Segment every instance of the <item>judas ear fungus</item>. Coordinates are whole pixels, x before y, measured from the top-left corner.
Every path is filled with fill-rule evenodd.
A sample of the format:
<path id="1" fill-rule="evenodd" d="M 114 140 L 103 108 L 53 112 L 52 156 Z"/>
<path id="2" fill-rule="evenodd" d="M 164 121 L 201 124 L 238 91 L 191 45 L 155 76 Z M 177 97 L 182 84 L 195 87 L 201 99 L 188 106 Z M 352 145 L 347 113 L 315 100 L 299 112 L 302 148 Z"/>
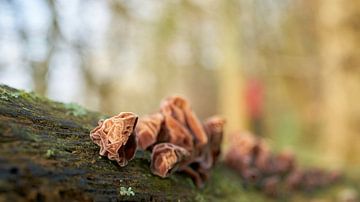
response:
<path id="1" fill-rule="evenodd" d="M 94 143 L 100 146 L 100 150 L 99 154 L 107 157 L 111 160 L 116 160 L 119 165 L 123 167 L 127 165 L 128 161 L 134 157 L 137 145 L 136 144 L 135 134 L 134 130 L 137 122 L 138 117 L 134 113 L 128 112 L 123 112 L 118 115 L 110 118 L 103 121 L 99 121 L 99 125 L 94 129 L 90 133 L 90 137 Z"/>
<path id="2" fill-rule="evenodd" d="M 202 188 L 204 185 L 204 180 L 200 174 L 200 173 L 196 171 L 192 168 L 188 166 L 187 166 L 183 168 L 182 167 L 181 172 L 182 172 L 186 174 L 191 177 L 191 178 L 195 184 L 198 188 Z"/>
<path id="3" fill-rule="evenodd" d="M 216 133 L 218 134 L 223 133 L 224 124 L 226 123 L 225 119 L 219 116 L 213 116 L 208 118 L 204 121 L 204 125 L 205 131 L 207 134 L 212 134 Z"/>
<path id="4" fill-rule="evenodd" d="M 304 172 L 302 170 L 298 169 L 295 170 L 293 170 L 287 177 L 286 175 L 285 183 L 285 187 L 286 189 L 291 191 L 294 190 L 301 188 L 302 188 L 302 185 L 304 177 Z"/>
<path id="5" fill-rule="evenodd" d="M 249 134 L 235 133 L 237 134 L 232 135 L 231 143 L 229 148 L 225 156 L 225 161 L 227 165 L 240 172 L 249 167 L 253 159 L 252 152 L 254 147 L 256 144 L 256 139 L 252 136 Z"/>
<path id="6" fill-rule="evenodd" d="M 255 184 L 260 180 L 261 176 L 261 174 L 257 168 L 248 167 L 242 171 L 241 175 L 245 182 L 251 184 Z"/>
<path id="7" fill-rule="evenodd" d="M 193 137 L 187 128 L 178 121 L 168 113 L 164 113 L 164 117 L 165 119 L 164 124 L 165 128 L 164 133 L 159 136 L 162 141 L 165 141 L 176 145 L 182 147 L 187 150 L 187 151 L 192 152 L 194 147 L 193 138 Z"/>
<path id="8" fill-rule="evenodd" d="M 204 122 L 203 126 L 208 138 L 208 143 L 202 147 L 201 147 L 196 151 L 195 155 L 192 160 L 187 165 L 180 168 L 180 170 L 190 176 L 195 184 L 199 188 L 203 187 L 205 182 L 209 178 L 210 170 L 213 166 L 217 159 L 220 154 L 220 145 L 222 140 L 223 130 L 223 126 L 225 122 L 222 118 L 215 116 L 208 119 Z"/>
<path id="9" fill-rule="evenodd" d="M 222 118 L 217 116 L 215 116 L 208 118 L 204 123 L 204 127 L 205 131 L 208 136 L 208 142 L 210 149 L 210 153 L 212 157 L 213 162 L 211 163 L 213 164 L 217 161 L 218 157 L 219 157 L 221 148 L 220 148 L 223 137 L 223 130 L 225 122 L 225 119 Z"/>
<path id="10" fill-rule="evenodd" d="M 261 184 L 262 188 L 262 189 L 266 195 L 273 197 L 275 197 L 277 196 L 279 192 L 280 178 L 277 176 L 270 176 L 272 177 L 265 178 Z"/>
<path id="11" fill-rule="evenodd" d="M 194 137 L 196 142 L 195 146 L 199 148 L 205 145 L 208 141 L 207 136 L 199 120 L 193 111 L 188 103 L 188 101 L 181 97 L 177 96 L 173 96 L 164 100 L 161 106 L 161 110 L 163 114 L 169 114 L 170 111 L 172 116 L 179 122 L 184 125 L 186 125 Z M 183 114 L 180 114 L 181 110 Z M 182 123 L 184 120 L 186 123 Z"/>
<path id="12" fill-rule="evenodd" d="M 170 143 L 162 143 L 155 145 L 152 152 L 151 161 L 151 169 L 152 173 L 161 177 L 166 177 L 178 168 L 184 162 L 189 158 L 190 154 L 190 153 L 181 147 L 175 145 Z"/>
<path id="13" fill-rule="evenodd" d="M 284 151 L 280 153 L 275 157 L 276 171 L 277 173 L 281 174 L 285 174 L 291 172 L 295 167 L 295 159 L 294 154 L 290 151 Z"/>
<path id="14" fill-rule="evenodd" d="M 184 112 L 182 107 L 180 106 L 184 106 L 179 104 L 177 106 L 174 102 L 174 104 L 169 104 L 168 107 L 170 111 L 171 109 L 171 112 L 172 116 L 182 124 L 184 125 L 186 124 L 186 120 Z M 169 103 L 171 103 L 170 101 Z"/>
<path id="15" fill-rule="evenodd" d="M 164 120 L 164 116 L 160 113 L 156 113 L 151 115 L 140 118 L 136 128 L 137 142 L 140 149 L 146 150 L 149 146 L 153 145 L 156 141 L 161 128 L 161 126 Z"/>

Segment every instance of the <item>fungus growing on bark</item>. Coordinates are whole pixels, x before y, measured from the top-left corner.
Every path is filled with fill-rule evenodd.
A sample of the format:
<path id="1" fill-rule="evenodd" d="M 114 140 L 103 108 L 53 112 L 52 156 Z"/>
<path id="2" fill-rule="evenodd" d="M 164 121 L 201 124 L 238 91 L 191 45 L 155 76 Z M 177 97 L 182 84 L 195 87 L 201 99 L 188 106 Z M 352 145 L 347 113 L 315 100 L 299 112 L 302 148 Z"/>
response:
<path id="1" fill-rule="evenodd" d="M 164 130 L 159 135 L 159 139 L 158 137 L 159 142 L 168 142 L 176 145 L 182 147 L 191 153 L 193 151 L 194 147 L 193 137 L 191 133 L 186 126 L 186 123 L 182 123 L 182 120 L 176 119 L 171 110 L 170 106 L 165 106 L 167 107 L 163 107 L 161 111 L 164 116 Z"/>
<path id="2" fill-rule="evenodd" d="M 181 162 L 184 162 L 190 155 L 190 153 L 183 148 L 170 143 L 161 143 L 156 145 L 155 145 L 152 152 L 151 161 L 151 169 L 152 173 L 161 177 L 166 177 L 174 171 L 180 166 L 181 166 Z"/>
<path id="3" fill-rule="evenodd" d="M 154 144 L 157 140 L 158 134 L 159 134 L 164 117 L 161 113 L 157 113 L 143 117 L 140 118 L 136 127 L 137 142 L 139 147 L 140 148 L 144 150 L 145 150 L 150 146 Z"/>
<path id="4" fill-rule="evenodd" d="M 220 155 L 220 146 L 223 134 L 224 119 L 215 116 L 208 119 L 202 125 L 192 110 L 187 100 L 178 96 L 173 96 L 163 100 L 160 106 L 159 112 L 145 117 L 140 118 L 136 130 L 138 147 L 144 150 L 148 150 L 152 151 L 152 156 L 151 169 L 153 173 L 162 177 L 168 176 L 170 172 L 176 170 L 184 172 L 190 175 L 198 187 L 202 186 L 209 175 L 210 170 Z"/>
<path id="5" fill-rule="evenodd" d="M 208 138 L 208 143 L 204 146 L 198 151 L 196 153 L 192 161 L 188 165 L 181 168 L 180 170 L 185 173 L 189 175 L 193 180 L 197 187 L 203 187 L 204 183 L 209 177 L 210 171 L 213 166 L 217 160 L 220 154 L 220 145 L 222 140 L 223 132 L 223 127 L 225 123 L 224 119 L 217 116 L 209 118 L 204 122 L 203 126 Z"/>
<path id="6" fill-rule="evenodd" d="M 339 180 L 341 176 L 342 175 L 338 172 L 332 171 L 334 172 L 327 172 L 323 170 L 314 168 L 312 168 L 304 170 L 297 168 L 293 170 L 286 176 L 285 181 L 285 187 L 289 190 L 302 190 L 311 191 L 318 188 L 331 184 Z"/>
<path id="7" fill-rule="evenodd" d="M 295 168 L 295 159 L 294 154 L 290 151 L 282 151 L 282 152 L 275 156 L 275 160 L 274 160 L 276 164 L 276 173 L 283 174 L 285 174 L 291 171 Z"/>
<path id="8" fill-rule="evenodd" d="M 100 155 L 107 156 L 112 160 L 116 160 L 120 166 L 125 166 L 134 155 L 136 150 L 137 145 L 139 149 L 148 150 L 152 152 L 151 161 L 151 169 L 152 173 L 161 177 L 167 177 L 172 171 L 181 171 L 187 173 L 194 181 L 197 186 L 201 187 L 208 178 L 211 169 L 217 160 L 220 154 L 220 145 L 222 140 L 223 134 L 224 119 L 215 116 L 208 119 L 202 124 L 192 110 L 187 100 L 178 96 L 174 96 L 166 99 L 161 103 L 160 109 L 157 113 L 140 118 L 137 124 L 137 117 L 132 113 L 122 113 L 104 121 L 100 121 L 98 126 L 91 132 L 90 136 L 93 141 L 100 146 Z"/>
<path id="9" fill-rule="evenodd" d="M 256 163 L 255 159 L 253 158 L 255 154 L 256 155 L 260 156 L 260 152 L 258 151 L 262 151 L 266 149 L 260 149 L 259 147 L 259 143 L 254 136 L 250 135 L 252 134 L 242 133 L 244 134 L 235 134 L 232 136 L 230 148 L 229 149 L 225 156 L 225 160 L 228 165 L 233 168 L 240 171 L 243 171 L 249 168 L 252 164 Z M 261 156 L 263 156 L 263 152 L 261 152 Z"/>
<path id="10" fill-rule="evenodd" d="M 217 161 L 219 156 L 221 152 L 221 148 L 220 148 L 223 137 L 223 133 L 224 129 L 225 119 L 218 116 L 214 116 L 205 120 L 204 124 L 204 128 L 208 137 L 208 143 L 209 150 L 206 155 L 210 155 L 211 159 L 211 166 Z M 206 158 L 204 159 L 208 159 L 210 158 Z"/>
<path id="11" fill-rule="evenodd" d="M 251 184 L 255 185 L 268 195 L 275 196 L 278 194 L 278 190 L 282 183 L 287 190 L 312 190 L 334 182 L 339 179 L 339 175 L 335 172 L 329 173 L 319 169 L 315 169 L 301 170 L 296 167 L 294 155 L 288 151 L 281 152 L 278 154 L 271 153 L 268 147 L 262 139 L 248 134 L 234 134 L 234 138 L 231 142 L 230 148 L 225 156 L 225 161 L 227 165 L 237 171 L 244 180 L 244 184 Z"/>
<path id="12" fill-rule="evenodd" d="M 280 182 L 280 177 L 278 176 L 270 176 L 272 177 L 265 178 L 262 183 L 262 189 L 266 195 L 273 197 L 276 197 L 278 195 Z"/>
<path id="13" fill-rule="evenodd" d="M 170 142 L 180 146 L 182 146 L 189 150 L 195 145 L 195 148 L 199 148 L 205 145 L 208 141 L 207 136 L 200 122 L 197 117 L 193 112 L 190 106 L 187 101 L 183 98 L 178 96 L 174 96 L 166 99 L 162 102 L 160 111 L 164 115 L 165 119 L 165 128 L 168 129 L 167 134 Z M 191 139 L 191 143 L 189 142 Z"/>
<path id="14" fill-rule="evenodd" d="M 286 177 L 285 181 L 285 185 L 288 190 L 294 190 L 299 189 L 301 188 L 301 184 L 304 177 L 304 174 L 302 170 L 298 169 L 295 170 L 294 170 Z"/>
<path id="15" fill-rule="evenodd" d="M 127 165 L 128 161 L 133 158 L 137 147 L 135 134 L 134 130 L 137 122 L 138 117 L 134 113 L 128 112 L 123 112 L 119 114 L 103 121 L 99 121 L 98 126 L 90 132 L 90 137 L 94 143 L 100 146 L 99 154 L 103 156 L 107 156 L 111 160 L 115 160 L 122 167 Z"/>

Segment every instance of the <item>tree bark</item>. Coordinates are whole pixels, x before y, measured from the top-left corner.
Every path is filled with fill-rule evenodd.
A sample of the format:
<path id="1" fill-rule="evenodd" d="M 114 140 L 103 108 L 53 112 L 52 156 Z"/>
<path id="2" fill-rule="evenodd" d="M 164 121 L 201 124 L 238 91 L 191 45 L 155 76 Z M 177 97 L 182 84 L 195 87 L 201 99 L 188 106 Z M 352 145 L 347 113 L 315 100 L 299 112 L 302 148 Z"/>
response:
<path id="1" fill-rule="evenodd" d="M 52 101 L 34 94 L 21 91 L 5 86 L 0 86 L 0 201 L 264 201 L 268 199 L 260 193 L 243 188 L 240 178 L 234 173 L 220 163 L 214 170 L 204 189 L 196 189 L 189 177 L 176 173 L 165 179 L 152 175 L 149 168 L 149 152 L 138 152 L 135 158 L 125 167 L 120 167 L 115 163 L 105 158 L 101 158 L 98 153 L 99 149 L 89 138 L 89 131 L 97 125 L 97 121 L 105 116 L 95 112 L 90 112 L 75 104 L 64 104 Z M 283 198 L 288 199 L 287 193 Z"/>
<path id="2" fill-rule="evenodd" d="M 360 99 L 359 91 L 360 87 L 360 53 L 359 49 L 360 41 L 360 22 L 359 18 L 360 12 L 360 4 L 358 1 L 350 2 L 339 0 L 333 0 L 329 1 L 319 0 L 319 35 L 321 39 L 320 50 L 322 66 L 323 110 L 323 122 L 324 128 L 322 142 L 323 149 L 327 162 L 341 166 L 353 167 L 354 169 L 358 169 L 360 165 L 360 159 L 359 155 L 353 155 L 360 152 L 360 135 L 359 137 L 360 129 L 359 125 L 360 117 L 360 105 L 358 104 Z"/>

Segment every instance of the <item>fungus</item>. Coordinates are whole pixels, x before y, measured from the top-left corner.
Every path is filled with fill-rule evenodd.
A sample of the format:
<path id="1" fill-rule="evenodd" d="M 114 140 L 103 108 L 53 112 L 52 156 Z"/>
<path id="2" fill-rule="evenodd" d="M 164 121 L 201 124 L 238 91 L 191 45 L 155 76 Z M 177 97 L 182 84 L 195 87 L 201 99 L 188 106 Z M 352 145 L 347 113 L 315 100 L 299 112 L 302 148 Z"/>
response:
<path id="1" fill-rule="evenodd" d="M 225 119 L 222 118 L 217 116 L 215 116 L 208 118 L 204 123 L 204 128 L 208 137 L 209 145 L 209 152 L 206 154 L 211 156 L 210 157 L 204 159 L 211 159 L 211 167 L 217 161 L 220 154 L 221 148 L 220 148 L 223 137 L 223 130 L 225 122 Z"/>
<path id="2" fill-rule="evenodd" d="M 270 176 L 272 177 L 265 178 L 262 183 L 262 189 L 266 195 L 273 197 L 276 197 L 278 194 L 279 190 L 280 178 L 277 176 Z"/>
<path id="3" fill-rule="evenodd" d="M 134 113 L 128 112 L 123 112 L 119 114 L 103 121 L 99 121 L 98 126 L 90 132 L 90 137 L 94 143 L 100 146 L 99 154 L 103 156 L 107 156 L 111 160 L 116 160 L 121 167 L 126 166 L 128 162 L 133 158 L 136 150 L 136 146 L 135 128 L 137 121 L 137 117 Z"/>
<path id="4" fill-rule="evenodd" d="M 274 196 L 276 195 L 277 185 L 279 182 L 278 175 L 284 174 L 291 170 L 294 164 L 293 159 L 290 153 L 286 152 L 280 153 L 279 155 L 275 156 L 271 154 L 269 148 L 263 140 L 252 135 L 247 133 L 240 134 L 235 134 L 233 137 L 230 148 L 225 157 L 225 160 L 228 165 L 239 172 L 239 173 L 244 180 L 244 184 L 258 184 L 260 181 L 263 190 L 266 194 Z"/>
<path id="5" fill-rule="evenodd" d="M 181 168 L 180 170 L 185 173 L 189 175 L 193 180 L 197 187 L 203 187 L 204 183 L 209 177 L 210 170 L 213 166 L 217 160 L 220 154 L 220 145 L 222 140 L 223 132 L 223 127 L 225 123 L 224 119 L 217 116 L 209 118 L 204 122 L 203 126 L 208 138 L 208 143 L 202 149 L 197 152 L 196 156 L 193 156 L 194 160 L 187 165 Z"/>
<path id="6" fill-rule="evenodd" d="M 237 171 L 244 180 L 246 184 L 251 184 L 260 185 L 260 187 L 264 193 L 270 196 L 277 196 L 280 187 L 284 187 L 289 190 L 312 190 L 334 182 L 339 179 L 339 175 L 335 172 L 329 173 L 319 169 L 315 169 L 301 170 L 296 167 L 294 155 L 288 151 L 284 151 L 277 154 L 271 153 L 265 141 L 249 134 L 238 134 L 233 135 L 231 142 L 230 148 L 225 156 L 225 161 L 227 165 Z M 282 182 L 284 186 L 281 185 Z"/>
<path id="7" fill-rule="evenodd" d="M 156 113 L 151 115 L 143 117 L 140 118 L 136 127 L 137 142 L 139 147 L 140 148 L 144 150 L 145 150 L 150 146 L 154 144 L 157 140 L 158 134 L 159 134 L 164 117 L 161 113 Z"/>
<path id="8" fill-rule="evenodd" d="M 172 116 L 172 112 L 170 111 L 171 110 L 166 108 L 161 111 L 163 111 L 164 119 L 164 130 L 159 135 L 159 141 L 162 142 L 168 142 L 184 148 L 185 149 L 190 152 L 192 152 L 194 147 L 193 137 L 190 132 L 186 127 L 186 125 L 182 123 Z"/>
<path id="9" fill-rule="evenodd" d="M 222 140 L 223 132 L 224 119 L 217 117 L 212 117 L 205 121 L 202 125 L 190 106 L 187 100 L 178 96 L 173 96 L 167 98 L 162 101 L 159 112 L 152 115 L 141 118 L 136 128 L 138 146 L 142 149 L 147 149 L 152 151 L 151 169 L 153 173 L 162 177 L 168 176 L 172 171 L 176 170 L 188 173 L 198 187 L 202 186 L 204 182 L 209 176 L 209 171 L 220 155 L 220 145 Z"/>
<path id="10" fill-rule="evenodd" d="M 287 189 L 291 190 L 295 190 L 301 188 L 302 184 L 302 181 L 304 177 L 304 172 L 302 170 L 298 169 L 297 169 L 293 171 L 286 177 L 285 181 L 285 185 Z"/>
<path id="11" fill-rule="evenodd" d="M 262 174 L 257 168 L 251 167 L 249 167 L 243 170 L 241 176 L 243 180 L 244 178 L 245 183 L 248 184 L 256 184 L 261 178 Z"/>
<path id="12" fill-rule="evenodd" d="M 152 173 L 161 177 L 166 177 L 174 171 L 180 166 L 182 162 L 185 162 L 190 155 L 188 151 L 183 148 L 170 143 L 161 143 L 156 145 L 155 145 L 152 152 L 151 161 L 151 165 L 150 165 Z"/>
<path id="13" fill-rule="evenodd" d="M 295 166 L 295 161 L 294 154 L 290 151 L 283 151 L 277 155 L 276 156 L 274 161 L 276 162 L 276 172 L 280 174 L 284 174 L 289 172 L 293 170 Z"/>
<path id="14" fill-rule="evenodd" d="M 157 113 L 140 118 L 137 124 L 137 117 L 132 113 L 122 113 L 104 121 L 100 121 L 98 126 L 91 132 L 90 136 L 93 141 L 100 146 L 100 155 L 105 156 L 112 160 L 116 160 L 120 166 L 124 166 L 133 158 L 137 145 L 139 149 L 146 150 L 150 150 L 152 153 L 150 166 L 152 173 L 161 177 L 166 177 L 174 171 L 181 171 L 187 173 L 194 181 L 197 186 L 200 188 L 209 177 L 210 170 L 218 159 L 220 154 L 220 145 L 222 140 L 223 134 L 224 119 L 215 116 L 208 119 L 202 124 L 192 110 L 187 100 L 178 96 L 174 96 L 163 100 Z"/>
<path id="15" fill-rule="evenodd" d="M 253 151 L 257 144 L 256 138 L 251 135 L 246 133 L 242 133 L 244 134 L 234 134 L 232 137 L 231 144 L 229 149 L 225 156 L 225 160 L 228 165 L 236 170 L 241 171 L 245 170 L 245 169 L 249 168 L 254 161 L 253 155 L 257 153 Z"/>
<path id="16" fill-rule="evenodd" d="M 199 188 L 203 187 L 204 185 L 205 177 L 207 180 L 208 176 L 204 173 L 206 172 L 201 172 L 200 174 L 199 170 L 197 170 L 189 166 L 184 166 L 186 167 L 181 168 L 181 172 L 182 172 L 188 175 L 193 181 L 195 185 Z M 200 175 L 203 174 L 205 175 Z"/>
<path id="17" fill-rule="evenodd" d="M 197 117 L 193 112 L 187 101 L 183 98 L 178 96 L 174 96 L 166 99 L 162 102 L 160 110 L 165 117 L 165 124 L 167 129 L 171 129 L 169 130 L 170 139 L 174 138 L 174 130 L 171 130 L 174 127 L 181 130 L 184 134 L 184 136 L 188 136 L 188 133 L 194 139 L 195 143 L 195 147 L 198 148 L 204 146 L 208 141 L 207 136 L 200 122 Z M 181 143 L 179 144 L 184 144 L 184 146 L 188 146 L 189 142 Z M 183 139 L 187 142 L 187 138 L 180 138 Z"/>

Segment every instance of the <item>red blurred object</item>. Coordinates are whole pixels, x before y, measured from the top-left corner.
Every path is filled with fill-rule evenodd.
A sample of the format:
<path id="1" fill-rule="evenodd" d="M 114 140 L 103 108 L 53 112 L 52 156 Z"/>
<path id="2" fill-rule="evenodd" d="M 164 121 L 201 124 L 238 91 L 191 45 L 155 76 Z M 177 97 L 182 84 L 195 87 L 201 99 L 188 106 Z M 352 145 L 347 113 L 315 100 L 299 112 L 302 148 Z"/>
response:
<path id="1" fill-rule="evenodd" d="M 247 81 L 245 91 L 245 101 L 247 112 L 250 118 L 261 118 L 263 113 L 264 99 L 264 90 L 263 85 L 259 80 L 255 79 L 251 79 Z"/>
<path id="2" fill-rule="evenodd" d="M 247 115 L 249 119 L 250 123 L 250 127 L 252 131 L 253 131 L 258 135 L 262 135 L 263 128 L 262 124 L 263 120 L 264 100 L 264 87 L 262 83 L 257 79 L 251 79 L 247 81 L 245 88 L 245 106 L 247 110 Z"/>

